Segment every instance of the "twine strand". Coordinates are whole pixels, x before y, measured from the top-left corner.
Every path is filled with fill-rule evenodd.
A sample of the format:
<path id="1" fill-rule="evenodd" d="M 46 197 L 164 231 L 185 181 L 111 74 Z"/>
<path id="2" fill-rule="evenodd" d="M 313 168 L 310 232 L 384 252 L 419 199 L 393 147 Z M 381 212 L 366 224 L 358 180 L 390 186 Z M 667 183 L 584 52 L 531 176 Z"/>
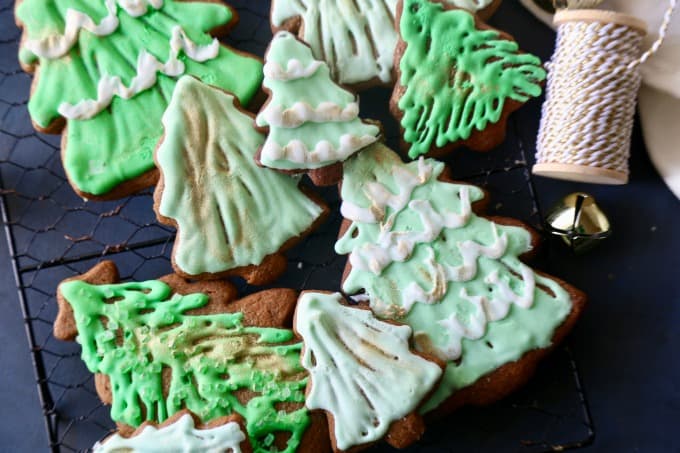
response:
<path id="1" fill-rule="evenodd" d="M 637 63 L 638 66 L 645 63 L 650 57 L 657 53 L 659 49 L 665 40 L 672 17 L 675 10 L 677 6 L 677 0 L 670 0 L 669 5 L 664 15 L 664 19 L 660 28 L 658 37 L 650 48 L 642 55 Z"/>

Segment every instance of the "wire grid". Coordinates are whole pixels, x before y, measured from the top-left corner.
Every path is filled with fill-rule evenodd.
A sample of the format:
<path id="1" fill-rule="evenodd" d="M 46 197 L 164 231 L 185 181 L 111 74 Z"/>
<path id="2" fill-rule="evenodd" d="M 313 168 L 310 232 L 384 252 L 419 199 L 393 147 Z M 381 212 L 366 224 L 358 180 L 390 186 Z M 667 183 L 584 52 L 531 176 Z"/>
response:
<path id="1" fill-rule="evenodd" d="M 14 24 L 12 0 L 0 0 L 0 133 L 0 206 L 13 265 L 51 451 L 85 451 L 114 428 L 107 407 L 98 400 L 91 375 L 81 361 L 78 344 L 56 341 L 51 332 L 57 309 L 54 293 L 60 280 L 83 273 L 104 257 L 115 260 L 124 279 L 145 280 L 172 272 L 169 260 L 174 231 L 157 223 L 152 208 L 151 190 L 115 202 L 87 203 L 74 194 L 64 175 L 59 155 L 59 137 L 34 132 L 26 107 L 32 77 L 21 71 L 16 58 L 20 33 Z M 422 442 L 407 451 L 414 453 L 439 453 L 471 450 L 534 451 L 561 450 L 589 445 L 595 434 L 575 361 L 566 347 L 545 362 L 530 385 L 504 401 L 485 409 L 466 408 L 444 421 L 431 426 Z M 451 159 L 454 177 L 485 187 L 491 194 L 490 214 L 518 217 L 540 228 L 543 220 L 531 179 L 525 146 L 526 138 L 513 118 L 508 139 L 501 149 L 489 154 L 459 153 Z M 332 215 L 322 228 L 289 253 L 289 269 L 277 285 L 303 289 L 338 290 L 345 259 L 332 251 L 341 220 L 337 189 L 331 187 L 320 191 L 331 207 Z M 239 48 L 262 56 L 271 36 L 268 20 L 269 2 L 243 0 L 230 2 L 240 13 L 240 22 L 227 41 Z M 373 90 L 362 96 L 362 110 L 365 116 L 382 120 L 393 146 L 399 130 L 385 109 L 390 93 L 386 90 Z M 241 283 L 242 295 L 255 290 Z M 393 451 L 389 446 L 377 446 L 373 451 Z M 544 268 L 550 264 L 548 255 L 542 254 Z"/>

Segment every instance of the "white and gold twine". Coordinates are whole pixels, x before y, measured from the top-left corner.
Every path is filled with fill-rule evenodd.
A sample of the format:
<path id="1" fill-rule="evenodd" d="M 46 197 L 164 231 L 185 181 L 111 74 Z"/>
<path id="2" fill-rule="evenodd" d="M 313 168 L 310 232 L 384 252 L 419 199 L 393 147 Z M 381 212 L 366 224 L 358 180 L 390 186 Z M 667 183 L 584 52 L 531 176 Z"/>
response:
<path id="1" fill-rule="evenodd" d="M 538 139 L 535 174 L 585 182 L 623 184 L 627 182 L 629 172 L 628 163 L 637 95 L 642 79 L 639 67 L 658 50 L 665 38 L 672 14 L 677 5 L 677 0 L 670 0 L 658 38 L 648 51 L 642 53 L 642 45 L 646 30 L 645 23 L 627 15 L 602 10 L 563 10 L 556 14 L 555 21 L 558 25 L 556 49 L 549 67 L 547 91 Z"/>

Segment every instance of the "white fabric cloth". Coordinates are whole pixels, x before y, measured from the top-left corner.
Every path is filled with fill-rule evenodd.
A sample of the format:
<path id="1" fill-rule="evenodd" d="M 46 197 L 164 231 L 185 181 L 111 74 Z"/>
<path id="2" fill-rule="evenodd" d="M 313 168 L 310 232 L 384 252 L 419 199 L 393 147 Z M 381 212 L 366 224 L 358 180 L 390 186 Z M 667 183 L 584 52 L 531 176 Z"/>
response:
<path id="1" fill-rule="evenodd" d="M 651 159 L 659 172 L 675 195 L 680 199 L 680 6 L 675 12 L 664 43 L 657 53 L 646 62 L 642 69 L 645 87 L 641 90 L 639 107 L 645 140 Z M 646 39 L 645 50 L 657 39 L 660 26 L 669 3 L 667 0 L 605 0 L 600 8 L 631 14 L 647 22 L 649 34 Z M 541 9 L 531 0 L 520 0 L 531 12 L 548 25 L 552 26 L 552 16 Z"/>

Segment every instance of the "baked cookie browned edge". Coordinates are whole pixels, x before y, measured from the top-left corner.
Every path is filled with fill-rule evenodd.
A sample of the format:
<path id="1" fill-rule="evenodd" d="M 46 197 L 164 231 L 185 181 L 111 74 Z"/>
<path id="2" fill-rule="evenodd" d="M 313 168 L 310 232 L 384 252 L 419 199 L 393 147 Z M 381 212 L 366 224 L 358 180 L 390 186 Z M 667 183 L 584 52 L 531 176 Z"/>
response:
<path id="1" fill-rule="evenodd" d="M 547 348 L 528 351 L 519 360 L 505 364 L 482 377 L 471 385 L 457 391 L 435 409 L 426 415 L 426 420 L 432 420 L 441 418 L 466 405 L 479 406 L 489 405 L 502 399 L 526 384 L 533 375 L 539 362 L 558 346 L 572 329 L 583 311 L 587 302 L 587 297 L 585 293 L 560 279 L 533 269 L 539 275 L 552 280 L 559 284 L 570 296 L 572 305 L 572 310 L 560 326 L 555 330 L 552 340 L 552 344 Z M 506 217 L 481 215 L 487 208 L 489 201 L 488 192 L 484 191 L 484 198 L 472 204 L 472 210 L 476 214 L 500 225 L 520 227 L 531 233 L 531 250 L 519 257 L 523 261 L 531 260 L 536 254 L 539 249 L 541 238 L 533 228 L 520 220 Z M 447 166 L 438 179 L 445 183 L 467 184 L 452 180 Z M 338 237 L 342 237 L 353 223 L 345 218 L 341 225 Z M 342 277 L 342 284 L 346 280 L 353 268 L 348 258 Z"/>
<path id="2" fill-rule="evenodd" d="M 243 316 L 243 326 L 283 328 L 292 328 L 292 322 L 298 297 L 298 291 L 280 288 L 261 291 L 238 300 L 236 286 L 226 281 L 209 281 L 193 282 L 172 273 L 159 279 L 169 285 L 174 293 L 183 295 L 195 293 L 203 293 L 209 297 L 209 303 L 203 307 L 186 312 L 193 315 L 242 312 Z M 317 452 L 322 453 L 330 451 L 330 440 L 327 423 L 323 414 L 310 413 L 311 424 L 304 433 L 298 452 Z M 57 296 L 59 311 L 54 326 L 54 336 L 60 340 L 73 341 L 77 335 L 76 323 L 70 306 L 58 289 Z M 63 281 L 81 280 L 91 284 L 111 284 L 120 282 L 116 265 L 111 261 L 103 261 L 84 274 Z M 95 387 L 100 400 L 106 404 L 112 404 L 112 394 L 109 378 L 102 374 L 95 374 Z M 286 433 L 278 433 L 273 443 L 282 451 L 286 448 L 287 437 Z M 122 436 L 130 436 L 136 429 L 125 424 L 117 423 L 118 429 Z M 280 405 L 281 410 L 290 411 L 299 409 L 303 405 L 299 403 L 285 403 Z M 249 400 L 256 394 L 246 390 L 237 392 L 237 397 L 244 402 Z M 163 377 L 165 395 L 169 389 L 170 374 L 164 372 Z"/>

